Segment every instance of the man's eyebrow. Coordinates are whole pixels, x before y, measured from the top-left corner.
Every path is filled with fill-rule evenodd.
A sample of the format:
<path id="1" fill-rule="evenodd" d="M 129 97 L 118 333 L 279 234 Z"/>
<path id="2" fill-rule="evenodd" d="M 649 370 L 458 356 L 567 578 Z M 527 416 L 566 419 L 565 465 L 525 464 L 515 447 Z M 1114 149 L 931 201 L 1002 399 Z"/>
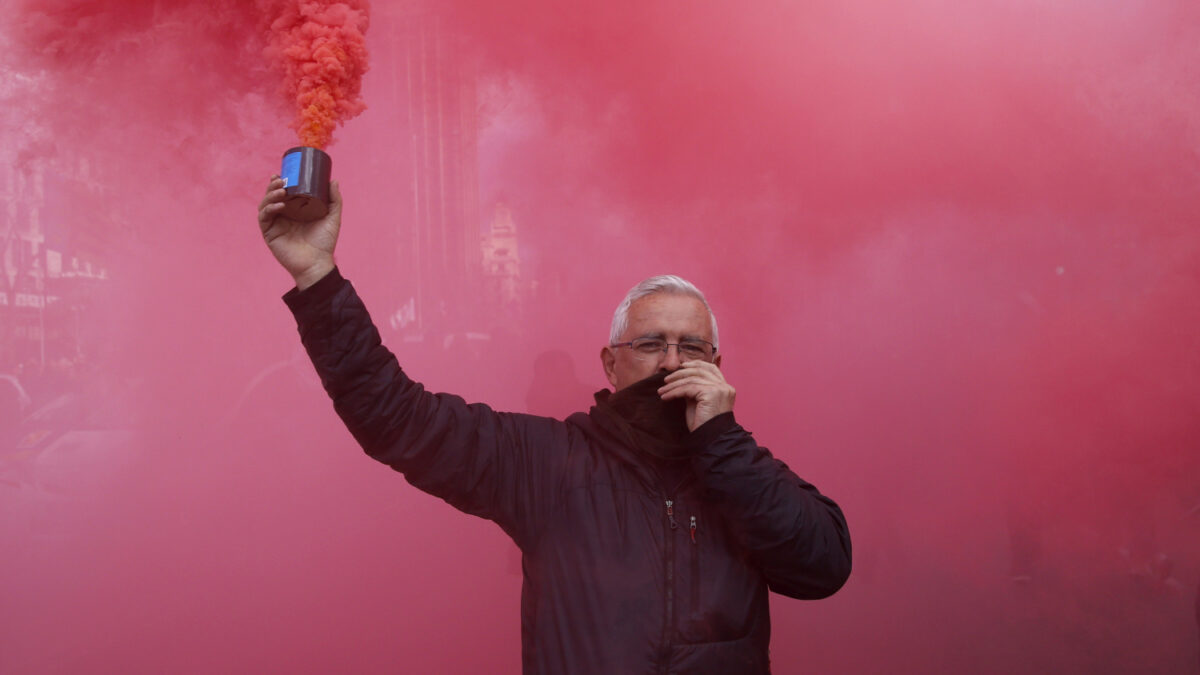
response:
<path id="1" fill-rule="evenodd" d="M 658 331 L 643 334 L 633 339 L 645 339 L 652 338 L 666 341 L 666 335 L 664 332 Z M 685 334 L 679 339 L 684 342 L 694 341 L 710 343 L 710 341 L 696 334 Z"/>

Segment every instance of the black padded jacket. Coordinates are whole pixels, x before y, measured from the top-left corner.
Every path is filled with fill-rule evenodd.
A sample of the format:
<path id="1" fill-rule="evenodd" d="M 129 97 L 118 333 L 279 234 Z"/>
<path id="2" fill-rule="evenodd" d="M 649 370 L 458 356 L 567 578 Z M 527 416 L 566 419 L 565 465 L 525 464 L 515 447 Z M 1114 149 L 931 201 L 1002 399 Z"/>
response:
<path id="1" fill-rule="evenodd" d="M 729 412 L 712 419 L 690 434 L 691 464 L 674 489 L 664 488 L 656 460 L 630 446 L 628 438 L 596 412 L 575 414 L 564 420 L 497 411 L 452 395 L 431 393 L 405 375 L 392 353 L 387 350 L 354 288 L 335 270 L 303 293 L 293 289 L 283 298 L 296 316 L 301 338 L 341 419 L 368 454 L 402 473 L 410 483 L 465 512 L 495 521 L 516 543 L 523 554 L 522 655 L 524 673 L 769 673 L 768 589 L 793 598 L 819 599 L 838 591 L 850 574 L 850 536 L 840 508 L 756 443 Z"/>

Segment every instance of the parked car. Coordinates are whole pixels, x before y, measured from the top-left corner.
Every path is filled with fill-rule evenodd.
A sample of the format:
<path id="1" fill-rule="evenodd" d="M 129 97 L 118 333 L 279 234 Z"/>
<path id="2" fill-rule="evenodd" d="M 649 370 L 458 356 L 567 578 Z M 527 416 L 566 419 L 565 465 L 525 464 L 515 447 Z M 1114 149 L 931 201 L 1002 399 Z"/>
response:
<path id="1" fill-rule="evenodd" d="M 67 537 L 86 525 L 91 511 L 117 483 L 139 452 L 131 413 L 118 397 L 111 396 L 102 388 L 64 393 L 38 408 L 22 422 L 13 442 L 0 450 L 0 536 L 28 537 L 32 540 L 51 540 Z"/>

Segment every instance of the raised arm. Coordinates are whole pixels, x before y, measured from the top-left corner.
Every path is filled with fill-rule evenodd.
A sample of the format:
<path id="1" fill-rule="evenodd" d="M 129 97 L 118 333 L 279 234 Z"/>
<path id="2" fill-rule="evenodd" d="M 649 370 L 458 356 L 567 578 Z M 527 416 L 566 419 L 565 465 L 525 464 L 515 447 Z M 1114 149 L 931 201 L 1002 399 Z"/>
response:
<path id="1" fill-rule="evenodd" d="M 297 223 L 275 215 L 282 192 L 281 182 L 272 179 L 259 210 L 259 226 L 276 259 L 295 278 L 297 286 L 283 297 L 296 317 L 301 339 L 339 416 L 366 453 L 402 473 L 410 483 L 469 513 L 494 520 L 518 541 L 529 531 L 547 496 L 557 459 L 546 454 L 545 447 L 565 447 L 566 425 L 551 419 L 496 412 L 482 404 L 469 405 L 456 395 L 430 393 L 403 372 L 393 354 L 383 346 L 379 334 L 359 296 L 333 264 L 333 253 L 340 227 L 342 199 L 335 185 L 329 215 L 320 221 Z"/>

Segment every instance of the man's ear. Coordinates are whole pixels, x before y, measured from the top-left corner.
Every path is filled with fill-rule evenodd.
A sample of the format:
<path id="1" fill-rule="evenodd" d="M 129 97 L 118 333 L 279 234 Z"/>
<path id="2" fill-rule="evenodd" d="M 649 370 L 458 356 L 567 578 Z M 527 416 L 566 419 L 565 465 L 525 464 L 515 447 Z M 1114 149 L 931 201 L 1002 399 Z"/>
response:
<path id="1" fill-rule="evenodd" d="M 613 348 L 607 346 L 603 346 L 600 352 L 600 357 L 605 374 L 610 384 L 616 387 L 615 366 L 616 357 Z"/>

